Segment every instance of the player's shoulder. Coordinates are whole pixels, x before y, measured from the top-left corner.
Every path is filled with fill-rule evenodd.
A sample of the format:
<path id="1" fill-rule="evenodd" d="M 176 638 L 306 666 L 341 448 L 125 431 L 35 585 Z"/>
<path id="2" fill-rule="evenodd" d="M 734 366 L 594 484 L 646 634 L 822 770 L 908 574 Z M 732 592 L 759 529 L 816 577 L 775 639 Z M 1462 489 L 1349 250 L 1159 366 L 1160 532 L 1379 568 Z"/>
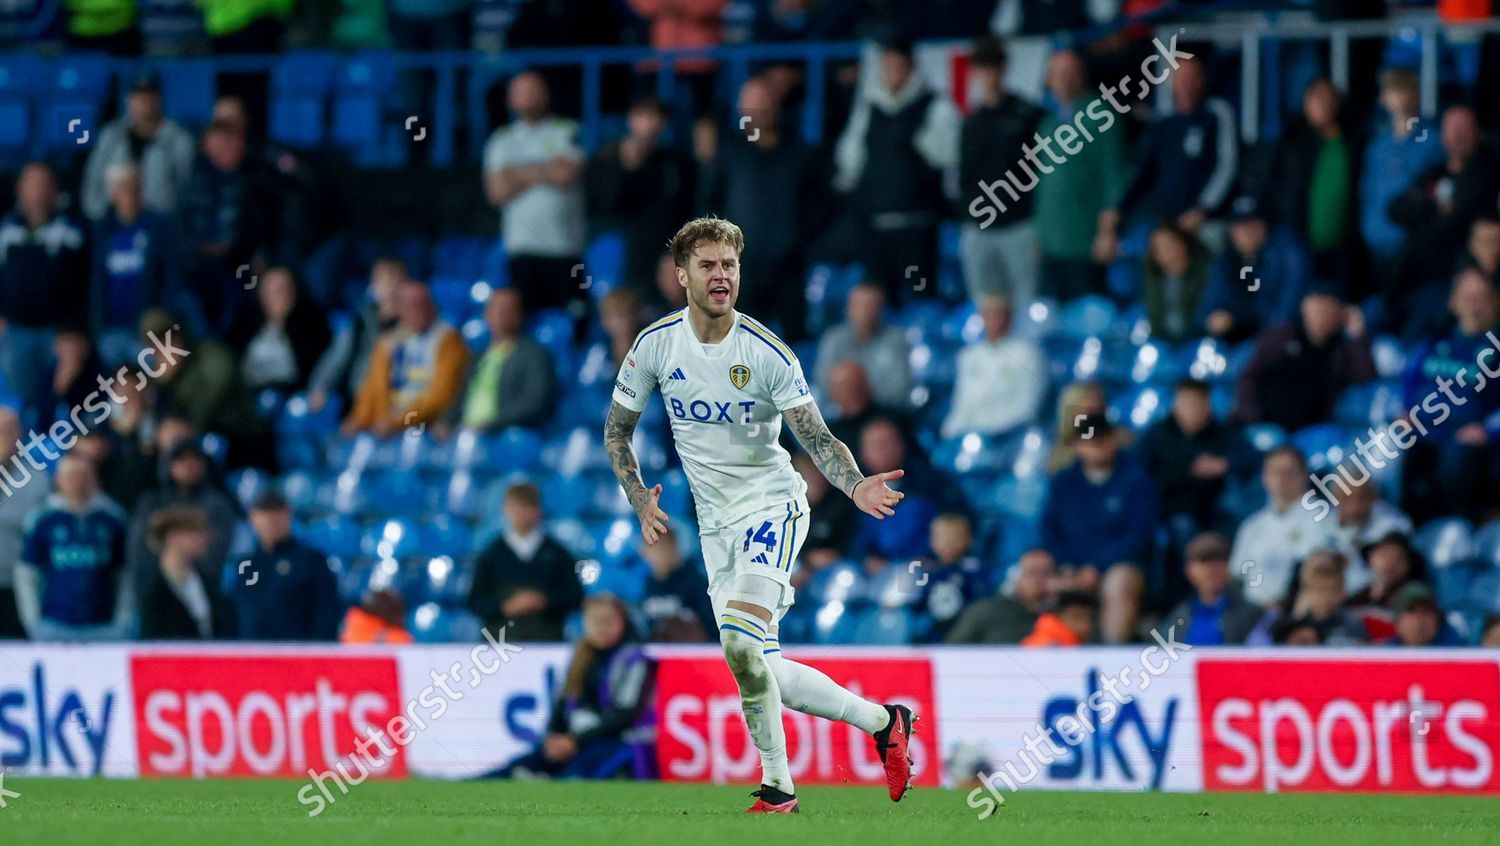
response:
<path id="1" fill-rule="evenodd" d="M 678 310 L 662 316 L 647 325 L 639 332 L 631 349 L 633 354 L 659 348 L 667 342 L 672 333 L 666 331 L 682 323 L 685 318 L 685 310 Z"/>
<path id="2" fill-rule="evenodd" d="M 750 348 L 765 359 L 789 367 L 797 364 L 797 357 L 790 347 L 776 333 L 754 318 L 741 312 L 737 331 L 741 332 L 751 340 Z"/>

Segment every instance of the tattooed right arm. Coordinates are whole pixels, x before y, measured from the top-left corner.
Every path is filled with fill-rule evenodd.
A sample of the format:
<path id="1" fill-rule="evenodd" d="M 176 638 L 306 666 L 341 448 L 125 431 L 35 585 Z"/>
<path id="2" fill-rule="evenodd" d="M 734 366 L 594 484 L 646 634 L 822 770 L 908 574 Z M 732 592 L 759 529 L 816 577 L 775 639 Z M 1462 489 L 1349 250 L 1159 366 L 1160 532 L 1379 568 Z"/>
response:
<path id="1" fill-rule="evenodd" d="M 633 451 L 632 440 L 641 412 L 632 411 L 618 402 L 612 402 L 605 422 L 604 443 L 614 472 L 631 505 L 638 515 L 643 514 L 648 500 L 648 492 L 641 477 L 638 461 Z"/>

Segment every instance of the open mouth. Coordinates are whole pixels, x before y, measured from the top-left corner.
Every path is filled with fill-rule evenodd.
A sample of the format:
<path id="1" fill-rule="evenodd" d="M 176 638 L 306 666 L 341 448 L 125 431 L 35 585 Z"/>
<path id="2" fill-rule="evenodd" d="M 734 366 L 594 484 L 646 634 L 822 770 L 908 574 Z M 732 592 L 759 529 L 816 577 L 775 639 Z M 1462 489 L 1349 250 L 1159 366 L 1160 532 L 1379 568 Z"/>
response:
<path id="1" fill-rule="evenodd" d="M 730 288 L 726 285 L 715 285 L 709 287 L 708 291 L 709 299 L 717 304 L 722 304 L 727 303 L 730 295 Z"/>

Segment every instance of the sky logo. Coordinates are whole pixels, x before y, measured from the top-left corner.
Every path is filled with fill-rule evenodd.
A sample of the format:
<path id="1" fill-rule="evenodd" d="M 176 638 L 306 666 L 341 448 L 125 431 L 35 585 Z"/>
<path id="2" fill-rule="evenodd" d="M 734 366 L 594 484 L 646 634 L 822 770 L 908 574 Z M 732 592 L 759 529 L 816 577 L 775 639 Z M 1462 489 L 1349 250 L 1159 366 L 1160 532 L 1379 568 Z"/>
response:
<path id="1" fill-rule="evenodd" d="M 98 776 L 102 770 L 115 697 L 113 692 L 104 692 L 98 709 L 91 711 L 76 688 L 48 689 L 45 666 L 38 662 L 32 665 L 28 686 L 0 687 L 0 768 L 20 768 L 42 773 L 60 774 L 65 773 Z"/>
<path id="2" fill-rule="evenodd" d="M 1159 728 L 1155 730 L 1139 702 L 1134 697 L 1125 697 L 1121 703 L 1106 699 L 1100 684 L 1100 673 L 1091 668 L 1086 677 L 1086 690 L 1082 699 L 1066 696 L 1055 697 L 1044 705 L 1041 726 L 1051 730 L 1050 736 L 1065 752 L 1049 765 L 1049 777 L 1066 781 L 1085 779 L 1097 782 L 1110 780 L 1111 763 L 1125 782 L 1152 789 L 1160 789 L 1166 768 L 1179 700 L 1175 697 L 1167 698 Z M 1090 730 L 1072 738 L 1058 729 L 1059 721 L 1065 716 L 1088 718 Z M 1138 765 L 1148 769 L 1137 773 Z M 1107 709 L 1113 714 L 1100 714 Z"/>

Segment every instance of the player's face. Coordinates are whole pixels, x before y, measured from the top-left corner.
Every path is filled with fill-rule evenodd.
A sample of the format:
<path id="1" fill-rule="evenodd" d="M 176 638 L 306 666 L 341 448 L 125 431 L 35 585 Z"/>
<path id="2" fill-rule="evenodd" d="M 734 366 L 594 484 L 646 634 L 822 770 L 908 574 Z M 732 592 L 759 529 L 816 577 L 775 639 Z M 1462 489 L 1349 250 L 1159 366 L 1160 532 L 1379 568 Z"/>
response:
<path id="1" fill-rule="evenodd" d="M 677 268 L 678 281 L 685 290 L 689 304 L 696 310 L 715 318 L 728 315 L 737 301 L 740 285 L 740 266 L 738 253 L 733 246 L 704 241 L 695 248 L 685 268 Z"/>

